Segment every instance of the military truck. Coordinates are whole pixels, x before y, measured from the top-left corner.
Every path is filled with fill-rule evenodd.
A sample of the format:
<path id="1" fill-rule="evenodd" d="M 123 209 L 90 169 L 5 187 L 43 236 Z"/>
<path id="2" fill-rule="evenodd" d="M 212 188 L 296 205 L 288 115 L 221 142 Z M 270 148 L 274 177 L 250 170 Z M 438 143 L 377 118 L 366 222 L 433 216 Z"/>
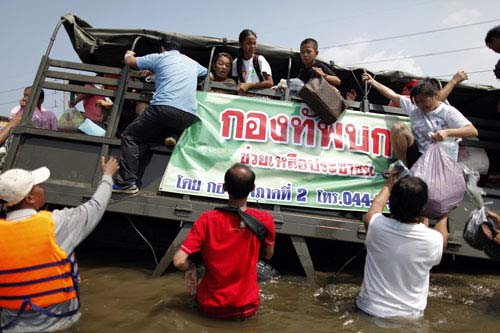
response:
<path id="1" fill-rule="evenodd" d="M 308 248 L 316 242 L 362 243 L 366 234 L 361 220 L 377 190 L 382 185 L 381 168 L 392 159 L 386 129 L 377 134 L 363 122 L 373 118 L 385 121 L 404 120 L 400 109 L 387 106 L 388 102 L 374 90 L 368 91 L 359 79 L 365 68 L 342 68 L 324 59 L 318 59 L 333 68 L 342 81 L 341 93 L 354 88 L 363 101 L 349 101 L 349 110 L 345 114 L 363 119 L 349 129 L 346 118 L 327 128 L 309 114 L 301 121 L 306 106 L 289 89 L 252 91 L 254 98 L 212 93 L 210 89 L 237 91 L 235 86 L 206 80 L 199 84 L 199 106 L 211 99 L 223 104 L 219 118 L 215 117 L 214 126 L 225 124 L 225 134 L 218 130 L 220 150 L 237 142 L 238 148 L 249 151 L 234 150 L 222 158 L 218 155 L 221 150 L 209 151 L 201 158 L 216 159 L 211 162 L 213 170 L 224 172 L 233 162 L 244 162 L 255 168 L 262 190 L 252 193 L 250 205 L 267 210 L 275 217 L 279 238 L 289 240 L 307 277 L 314 276 L 314 265 Z M 165 36 L 176 36 L 180 41 L 183 53 L 210 69 L 214 55 L 221 51 L 237 56 L 238 42 L 230 39 L 196 36 L 148 30 L 102 29 L 94 27 L 72 13 L 63 16 L 56 26 L 33 82 L 33 86 L 21 124 L 15 128 L 4 169 L 16 167 L 31 169 L 42 166 L 50 167 L 52 175 L 45 185 L 47 202 L 52 207 L 78 205 L 93 193 L 100 178 L 99 159 L 101 155 L 120 156 L 120 142 L 117 131 L 124 116 L 124 110 L 140 102 L 148 103 L 154 91 L 154 84 L 143 79 L 140 74 L 124 65 L 122 59 L 126 50 L 134 50 L 138 56 L 156 52 L 158 40 Z M 185 141 L 192 141 L 193 136 L 204 134 L 201 130 L 183 134 L 176 148 L 169 148 L 160 142 L 151 146 L 141 173 L 140 192 L 135 195 L 113 194 L 101 226 L 108 229 L 107 240 L 127 246 L 130 232 L 139 232 L 133 222 L 139 222 L 147 230 L 145 240 L 154 245 L 154 251 L 167 250 L 152 275 L 160 276 L 169 265 L 175 250 L 184 239 L 192 224 L 201 213 L 223 203 L 222 179 L 202 181 L 208 190 L 201 194 L 202 179 L 196 179 L 196 170 L 190 180 L 164 172 L 172 158 L 184 156 Z M 462 140 L 461 146 L 479 149 L 479 155 L 471 157 L 474 162 L 485 158 L 486 168 L 480 182 L 494 210 L 500 210 L 500 157 L 500 116 L 496 111 L 500 90 L 489 86 L 462 84 L 450 94 L 449 101 L 468 117 L 479 130 L 479 140 Z M 30 119 L 41 89 L 69 92 L 73 98 L 78 92 L 112 98 L 113 105 L 107 119 L 104 136 L 91 136 L 78 131 L 51 131 L 31 126 Z M 307 149 L 317 149 L 326 154 L 334 150 L 339 154 L 347 153 L 371 161 L 364 173 L 344 175 L 339 174 L 341 166 L 334 172 L 312 168 L 300 169 L 300 161 L 294 160 Z M 258 53 L 264 55 L 272 67 L 274 83 L 297 77 L 301 62 L 298 51 L 259 43 Z M 462 256 L 485 258 L 483 253 L 468 246 L 462 239 L 462 230 L 474 204 L 467 196 L 463 204 L 450 214 L 450 237 L 447 253 Z M 263 148 L 253 158 L 250 151 L 262 143 L 254 131 L 258 121 L 280 128 L 282 132 L 268 131 L 266 139 L 280 145 L 272 157 L 276 163 L 279 158 L 289 158 L 281 167 L 268 168 L 267 176 L 259 176 L 270 155 Z M 61 26 L 64 28 L 81 62 L 74 62 L 51 58 L 50 53 Z M 397 91 L 410 80 L 420 78 L 404 72 L 394 71 L 375 74 L 378 80 Z M 269 188 L 265 186 L 275 178 L 292 177 L 298 185 Z M 371 192 L 364 189 L 353 192 L 349 189 L 350 176 L 357 176 L 362 186 L 371 187 Z M 245 132 L 239 132 L 236 123 L 239 116 L 246 117 Z M 323 179 L 320 188 L 307 189 L 317 179 Z M 191 152 L 204 149 L 204 143 L 198 140 Z M 308 135 L 307 128 L 311 123 L 318 135 Z M 84 87 L 84 83 L 102 85 L 103 89 Z M 369 149 L 362 143 L 364 134 L 369 135 Z M 333 138 L 340 133 L 347 141 L 343 143 Z M 298 155 L 286 155 L 293 145 Z M 263 108 L 270 111 L 269 115 L 258 110 Z M 278 125 L 283 118 L 289 123 Z M 244 114 L 230 114 L 230 110 Z M 176 169 L 189 168 L 176 165 Z M 222 111 L 227 118 L 224 124 Z"/>

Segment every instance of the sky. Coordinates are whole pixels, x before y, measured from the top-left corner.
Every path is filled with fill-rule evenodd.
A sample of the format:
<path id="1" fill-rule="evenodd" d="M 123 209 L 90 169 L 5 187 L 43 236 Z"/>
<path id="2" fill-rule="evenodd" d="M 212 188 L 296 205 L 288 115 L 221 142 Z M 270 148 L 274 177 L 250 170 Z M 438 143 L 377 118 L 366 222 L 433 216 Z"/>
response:
<path id="1" fill-rule="evenodd" d="M 469 73 L 469 83 L 482 84 L 500 87 L 500 81 L 496 79 L 492 71 L 500 56 L 484 46 L 484 37 L 489 29 L 500 24 L 500 0 L 389 0 L 348 2 L 331 0 L 287 1 L 253 0 L 249 2 L 212 0 L 208 1 L 185 0 L 181 1 L 149 0 L 135 1 L 99 0 L 0 0 L 0 39 L 2 46 L 0 61 L 3 65 L 0 83 L 0 115 L 7 115 L 12 107 L 16 106 L 22 96 L 23 88 L 32 84 L 41 58 L 45 52 L 53 31 L 61 16 L 67 13 L 75 13 L 94 27 L 103 28 L 148 29 L 232 39 L 237 39 L 240 31 L 248 27 L 257 33 L 259 43 L 276 45 L 297 50 L 303 38 L 312 37 L 319 41 L 320 54 L 323 59 L 332 60 L 339 66 L 353 65 L 365 67 L 371 71 L 402 70 L 416 75 L 437 77 L 448 79 L 460 69 Z M 50 58 L 79 62 L 64 29 L 60 29 Z M 64 110 L 62 92 L 48 92 L 44 106 L 59 115 Z"/>

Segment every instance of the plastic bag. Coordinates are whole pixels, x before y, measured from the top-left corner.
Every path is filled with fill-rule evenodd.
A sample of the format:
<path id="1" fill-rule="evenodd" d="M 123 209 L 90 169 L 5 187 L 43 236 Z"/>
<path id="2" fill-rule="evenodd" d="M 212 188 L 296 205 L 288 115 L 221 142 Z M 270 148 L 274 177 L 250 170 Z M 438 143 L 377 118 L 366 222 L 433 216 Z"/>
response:
<path id="1" fill-rule="evenodd" d="M 431 218 L 439 218 L 448 213 L 455 208 L 462 202 L 466 188 L 462 170 L 462 167 L 440 148 L 439 143 L 433 143 L 411 168 L 413 175 L 418 177 L 425 181 L 428 187 L 428 201 L 424 209 L 424 216 Z"/>
<path id="2" fill-rule="evenodd" d="M 476 209 L 472 211 L 464 227 L 463 233 L 463 237 L 466 242 L 472 247 L 479 250 L 483 250 L 483 245 L 480 240 L 479 235 L 479 229 L 483 223 L 487 221 L 486 208 L 482 207 L 483 208 Z"/>
<path id="3" fill-rule="evenodd" d="M 85 119 L 81 112 L 75 107 L 71 107 L 66 109 L 58 120 L 57 127 L 58 130 L 67 131 L 78 131 L 78 127 L 83 123 Z"/>
<path id="4" fill-rule="evenodd" d="M 464 240 L 472 247 L 479 250 L 483 250 L 491 259 L 499 261 L 500 259 L 500 236 L 497 228 L 495 224 L 486 214 L 486 208 L 484 206 L 473 211 L 465 225 L 463 235 Z"/>
<path id="5" fill-rule="evenodd" d="M 459 142 L 462 140 L 459 138 L 450 137 L 438 142 L 441 147 L 454 161 L 458 161 L 459 147 Z"/>

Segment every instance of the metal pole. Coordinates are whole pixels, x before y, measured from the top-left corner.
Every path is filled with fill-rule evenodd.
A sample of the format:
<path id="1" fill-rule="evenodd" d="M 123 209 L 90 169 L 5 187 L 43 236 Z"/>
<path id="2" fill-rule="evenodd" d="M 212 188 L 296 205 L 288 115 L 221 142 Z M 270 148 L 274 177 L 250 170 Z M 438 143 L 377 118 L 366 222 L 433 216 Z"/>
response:
<path id="1" fill-rule="evenodd" d="M 365 81 L 364 83 L 364 87 L 365 93 L 363 101 L 363 112 L 369 112 L 369 108 L 368 91 L 368 81 Z"/>
<path id="2" fill-rule="evenodd" d="M 61 25 L 67 20 L 63 18 L 57 23 L 56 27 L 55 27 L 52 35 L 48 46 L 46 51 L 45 56 L 48 57 L 51 50 L 55 41 L 57 34 L 61 26 Z"/>

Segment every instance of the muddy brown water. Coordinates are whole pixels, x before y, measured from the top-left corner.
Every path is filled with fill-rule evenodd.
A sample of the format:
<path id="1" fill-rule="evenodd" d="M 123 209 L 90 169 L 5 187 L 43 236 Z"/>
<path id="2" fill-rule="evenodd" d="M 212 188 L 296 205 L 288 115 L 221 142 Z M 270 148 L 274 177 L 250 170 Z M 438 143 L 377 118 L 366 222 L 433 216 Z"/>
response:
<path id="1" fill-rule="evenodd" d="M 363 260 L 364 254 L 354 261 L 340 275 L 333 272 L 318 272 L 315 281 L 309 282 L 295 272 L 283 274 L 278 281 L 261 283 L 261 307 L 257 316 L 245 322 L 226 322 L 205 318 L 197 312 L 194 299 L 185 293 L 183 274 L 172 269 L 160 278 L 151 279 L 152 267 L 147 253 L 138 254 L 130 251 L 120 250 L 113 253 L 104 250 L 98 253 L 85 251 L 79 260 L 81 268 L 82 314 L 80 321 L 71 328 L 70 332 L 283 332 L 500 332 L 500 271 L 496 263 L 484 260 L 459 259 L 454 261 L 449 255 L 431 275 L 430 292 L 424 319 L 416 321 L 387 321 L 374 319 L 354 310 L 353 305 L 362 280 Z"/>

